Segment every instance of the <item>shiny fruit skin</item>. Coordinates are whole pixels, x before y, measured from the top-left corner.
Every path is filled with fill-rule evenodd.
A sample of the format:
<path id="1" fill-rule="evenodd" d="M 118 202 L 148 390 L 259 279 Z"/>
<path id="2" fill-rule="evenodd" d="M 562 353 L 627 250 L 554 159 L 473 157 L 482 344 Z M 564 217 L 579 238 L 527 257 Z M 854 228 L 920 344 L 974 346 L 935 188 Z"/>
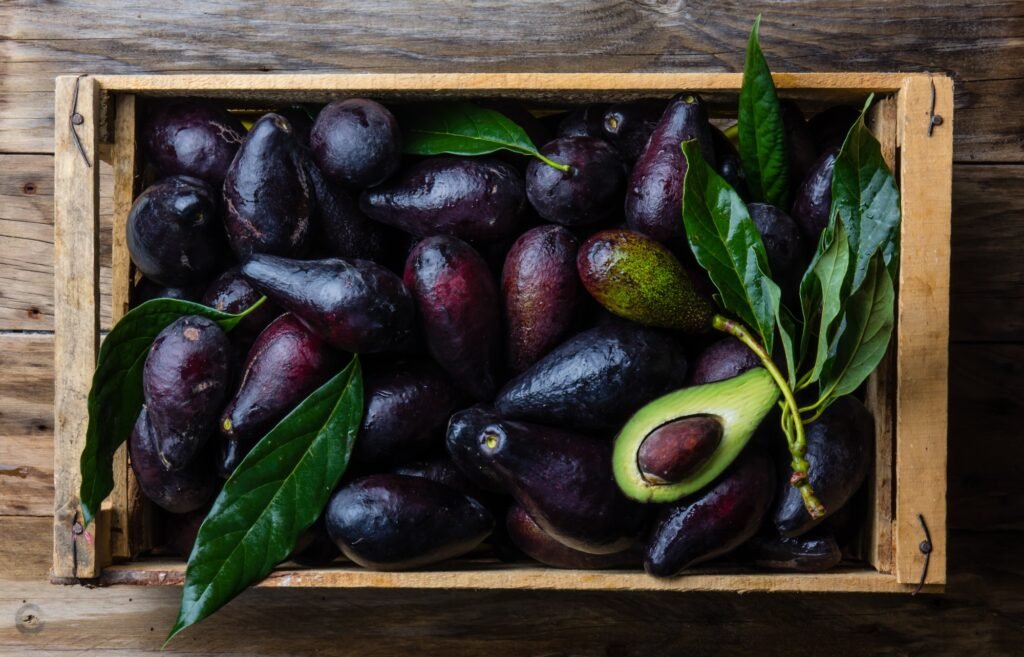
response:
<path id="1" fill-rule="evenodd" d="M 318 115 L 310 133 L 310 148 L 317 165 L 327 178 L 336 184 L 354 188 L 365 188 L 380 184 L 397 170 L 401 160 L 401 137 L 397 121 L 388 109 L 373 100 L 353 98 L 334 101 L 323 108 Z"/>

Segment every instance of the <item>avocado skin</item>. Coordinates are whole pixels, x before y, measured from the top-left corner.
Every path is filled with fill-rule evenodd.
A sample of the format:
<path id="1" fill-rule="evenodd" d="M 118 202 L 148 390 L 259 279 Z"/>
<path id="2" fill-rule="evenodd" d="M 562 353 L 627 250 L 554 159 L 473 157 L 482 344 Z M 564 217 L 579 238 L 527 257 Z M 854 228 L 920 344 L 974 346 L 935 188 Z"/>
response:
<path id="1" fill-rule="evenodd" d="M 177 299 L 195 302 L 200 302 L 202 298 L 204 287 L 202 283 L 185 287 L 171 287 L 163 286 L 143 276 L 134 285 L 131 289 L 129 307 L 134 308 L 148 301 L 159 298 Z"/>
<path id="2" fill-rule="evenodd" d="M 684 349 L 670 336 L 657 330 L 627 325 L 609 325 L 596 327 L 572 337 L 505 385 L 494 402 L 498 413 L 504 417 L 543 423 L 582 431 L 613 432 L 639 407 L 659 396 L 682 385 L 685 380 L 687 363 Z"/>
<path id="3" fill-rule="evenodd" d="M 635 164 L 628 184 L 625 205 L 626 224 L 630 229 L 638 231 L 670 246 L 685 244 L 685 232 L 680 216 L 683 186 L 687 165 L 680 146 L 683 141 L 698 139 L 705 158 L 714 167 L 715 158 L 706 108 L 698 96 L 685 92 L 674 97 L 669 103 Z"/>
<path id="4" fill-rule="evenodd" d="M 224 222 L 232 249 L 241 260 L 258 252 L 297 258 L 306 254 L 312 242 L 312 217 L 315 202 L 308 174 L 307 154 L 296 142 L 291 126 L 285 118 L 269 112 L 256 121 L 231 164 L 224 181 L 223 194 L 225 205 Z"/>
<path id="5" fill-rule="evenodd" d="M 642 153 L 664 112 L 667 104 L 664 99 L 641 99 L 633 101 L 613 104 L 604 113 L 602 123 L 605 138 L 618 148 L 627 162 L 634 163 Z"/>
<path id="6" fill-rule="evenodd" d="M 690 385 L 701 385 L 715 382 L 735 377 L 749 370 L 762 365 L 758 356 L 739 340 L 730 336 L 719 340 L 713 343 L 701 352 L 694 361 L 690 381 Z"/>
<path id="7" fill-rule="evenodd" d="M 508 510 L 506 517 L 506 529 L 511 542 L 520 550 L 532 559 L 548 566 L 557 568 L 590 570 L 635 567 L 641 563 L 641 557 L 638 551 L 632 548 L 609 554 L 591 554 L 574 549 L 560 543 L 545 532 L 541 526 L 521 506 L 513 505 Z"/>
<path id="8" fill-rule="evenodd" d="M 828 570 L 839 564 L 842 559 L 842 553 L 834 537 L 829 534 L 804 536 L 793 538 L 782 537 L 773 532 L 759 534 L 748 541 L 741 549 L 743 557 L 758 567 L 775 570 L 786 570 L 802 572 L 820 572 Z"/>
<path id="9" fill-rule="evenodd" d="M 175 470 L 168 468 L 160 457 L 157 446 L 157 438 L 149 421 L 145 405 L 137 420 L 128 442 L 131 466 L 141 489 L 147 498 L 170 513 L 186 513 L 202 508 L 216 492 L 216 477 L 212 468 L 212 459 L 204 458 L 205 453 L 201 453 L 185 467 Z"/>
<path id="10" fill-rule="evenodd" d="M 425 360 L 368 366 L 364 389 L 364 411 L 361 426 L 353 448 L 352 462 L 362 467 L 386 467 L 421 457 L 428 453 L 435 443 L 439 444 L 449 417 L 455 410 L 461 396 L 453 387 L 443 371 L 435 363 Z"/>
<path id="11" fill-rule="evenodd" d="M 329 535 L 347 557 L 361 566 L 374 570 L 407 570 L 462 555 L 476 547 L 494 530 L 494 518 L 480 503 L 442 484 L 420 477 L 391 474 L 378 474 L 355 480 L 335 493 L 328 504 L 325 521 Z"/>
<path id="12" fill-rule="evenodd" d="M 701 333 L 709 328 L 714 312 L 713 306 L 698 292 L 693 280 L 679 261 L 666 246 L 640 232 L 624 229 L 607 229 L 594 234 L 581 245 L 577 257 L 577 269 L 583 285 L 593 298 L 613 313 L 643 325 L 674 329 L 691 333 Z"/>
<path id="13" fill-rule="evenodd" d="M 493 158 L 441 156 L 425 159 L 410 166 L 385 183 L 363 192 L 360 198 L 360 208 L 370 218 L 417 236 L 448 235 L 472 241 L 489 241 L 509 237 L 515 232 L 526 204 L 525 188 L 522 175 L 512 166 Z"/>
<path id="14" fill-rule="evenodd" d="M 414 247 L 406 263 L 404 280 L 413 297 L 430 354 L 448 373 L 455 384 L 477 401 L 491 398 L 499 383 L 502 333 L 497 288 L 487 264 L 475 249 L 458 238 L 447 236 L 435 236 L 423 240 Z"/>
<path id="15" fill-rule="evenodd" d="M 281 307 L 293 313 L 332 346 L 353 353 L 373 353 L 392 349 L 406 341 L 412 332 L 415 313 L 412 297 L 399 277 L 382 266 L 367 260 L 332 258 L 316 260 L 296 260 L 275 256 L 258 254 L 250 257 L 242 266 L 242 272 L 253 285 Z"/>
<path id="16" fill-rule="evenodd" d="M 225 271 L 206 288 L 202 298 L 203 305 L 228 313 L 239 314 L 253 305 L 263 297 L 242 274 L 240 268 L 236 266 Z M 231 332 L 231 340 L 240 340 L 249 346 L 268 325 L 283 312 L 275 303 L 267 299 L 260 306 L 240 321 Z"/>
<path id="17" fill-rule="evenodd" d="M 619 217 L 624 196 L 627 171 L 619 153 L 604 140 L 592 137 L 564 137 L 550 142 L 541 149 L 541 154 L 558 163 L 570 165 L 571 171 L 561 171 L 536 158 L 531 159 L 526 169 L 525 190 L 530 203 L 541 217 L 548 221 L 568 226 L 578 226 L 607 223 Z"/>
<path id="18" fill-rule="evenodd" d="M 330 257 L 372 260 L 383 264 L 390 256 L 390 243 L 400 236 L 396 231 L 366 217 L 359 208 L 357 199 L 341 186 L 329 181 L 312 161 L 308 161 L 307 172 L 315 201 L 314 221 L 315 251 Z"/>
<path id="19" fill-rule="evenodd" d="M 771 505 L 776 480 L 774 465 L 765 452 L 748 448 L 714 484 L 699 494 L 662 508 L 657 517 L 645 553 L 644 568 L 649 574 L 660 577 L 673 576 L 695 564 L 709 560 L 732 551 L 756 534 Z"/>
<path id="20" fill-rule="evenodd" d="M 592 104 L 573 110 L 565 115 L 558 124 L 556 137 L 589 137 L 606 138 L 603 124 L 604 114 L 609 106 L 608 104 Z"/>
<path id="21" fill-rule="evenodd" d="M 230 474 L 255 443 L 296 405 L 329 378 L 339 361 L 338 355 L 331 351 L 323 340 L 314 334 L 292 314 L 286 313 L 269 324 L 255 341 L 247 357 L 238 390 L 222 413 L 219 428 L 223 438 L 218 466 L 223 476 Z M 227 421 L 231 428 L 224 428 Z"/>
<path id="22" fill-rule="evenodd" d="M 143 370 L 143 394 L 147 408 L 148 425 L 152 428 L 150 435 L 165 466 L 172 470 L 181 470 L 190 464 L 216 431 L 216 421 L 226 395 L 231 375 L 231 349 L 229 340 L 216 322 L 201 316 L 183 316 L 171 323 L 157 335 L 146 358 Z"/>
<path id="23" fill-rule="evenodd" d="M 808 126 L 820 151 L 824 151 L 828 149 L 841 147 L 852 126 L 858 119 L 861 111 L 855 107 L 847 105 L 840 105 L 828 108 L 813 116 L 808 122 Z"/>
<path id="24" fill-rule="evenodd" d="M 506 358 L 510 371 L 517 373 L 523 371 L 556 346 L 571 327 L 579 303 L 580 287 L 576 269 L 576 259 L 579 242 L 565 227 L 548 225 L 537 227 L 526 232 L 515 241 L 505 259 L 501 277 L 506 331 Z"/>
<path id="25" fill-rule="evenodd" d="M 737 193 L 744 201 L 748 201 L 751 195 L 748 188 L 739 153 L 735 146 L 718 126 L 711 125 L 710 130 L 717 164 L 716 169 L 718 173 Z"/>
<path id="26" fill-rule="evenodd" d="M 761 235 L 773 280 L 780 286 L 784 302 L 792 308 L 799 304 L 798 292 L 800 281 L 808 263 L 808 252 L 800 228 L 790 216 L 775 206 L 761 203 L 752 203 L 747 206 L 750 217 Z"/>
<path id="27" fill-rule="evenodd" d="M 162 99 L 154 104 L 140 132 L 140 143 L 146 158 L 164 175 L 186 175 L 196 177 L 218 187 L 223 181 L 230 165 L 244 138 L 246 131 L 241 122 L 221 106 L 211 102 L 198 100 L 167 101 Z"/>
<path id="28" fill-rule="evenodd" d="M 213 188 L 200 179 L 186 176 L 173 176 L 161 180 L 144 190 L 134 201 L 127 220 L 126 236 L 128 249 L 134 264 L 146 277 L 163 286 L 182 288 L 204 282 L 214 275 L 224 262 L 225 241 L 219 213 L 217 196 Z"/>
<path id="29" fill-rule="evenodd" d="M 504 419 L 486 408 L 475 407 L 455 414 L 449 425 L 447 440 L 448 451 L 456 463 L 471 480 L 485 480 L 500 491 L 512 496 L 548 534 L 561 543 L 574 549 L 593 554 L 611 554 L 626 549 L 645 524 L 646 516 L 643 507 L 627 499 L 619 490 L 614 480 L 611 467 L 611 443 L 601 440 L 544 426 Z M 488 437 L 497 437 L 495 447 L 488 447 Z"/>
<path id="30" fill-rule="evenodd" d="M 401 159 L 401 147 L 400 130 L 396 119 L 388 109 L 373 100 L 351 98 L 331 102 L 320 111 L 309 134 L 310 151 L 318 167 L 335 184 L 358 188 L 364 188 L 379 184 L 388 178 L 398 169 Z"/>
<path id="31" fill-rule="evenodd" d="M 800 228 L 807 243 L 816 246 L 821 234 L 828 224 L 831 201 L 831 190 L 834 166 L 840 148 L 837 146 L 824 152 L 814 164 L 796 192 L 792 206 L 791 215 Z"/>
<path id="32" fill-rule="evenodd" d="M 780 534 L 787 537 L 801 536 L 842 507 L 860 488 L 867 476 L 874 450 L 874 420 L 861 401 L 851 395 L 837 399 L 816 421 L 805 426 L 807 446 L 806 458 L 809 463 L 809 482 L 826 511 L 825 516 L 814 521 L 807 512 L 799 490 L 785 483 L 782 487 L 773 514 L 774 523 Z"/>
<path id="33" fill-rule="evenodd" d="M 425 478 L 443 484 L 466 495 L 480 500 L 486 497 L 476 485 L 470 481 L 449 456 L 446 455 L 404 464 L 391 469 L 390 473 Z M 488 502 L 492 501 L 487 497 Z"/>

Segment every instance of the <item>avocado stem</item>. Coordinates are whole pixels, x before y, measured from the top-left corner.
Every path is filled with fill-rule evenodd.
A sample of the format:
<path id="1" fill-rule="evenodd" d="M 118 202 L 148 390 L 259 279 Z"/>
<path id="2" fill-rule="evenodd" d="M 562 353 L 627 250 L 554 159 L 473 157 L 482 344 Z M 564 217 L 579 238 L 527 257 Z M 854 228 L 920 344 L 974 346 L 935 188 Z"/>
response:
<path id="1" fill-rule="evenodd" d="M 808 475 L 809 464 L 805 458 L 806 448 L 806 438 L 798 404 L 787 381 L 764 348 L 743 324 L 716 314 L 712 320 L 713 328 L 737 338 L 755 353 L 774 380 L 782 395 L 785 403 L 781 420 L 781 426 L 786 437 L 791 457 L 791 467 L 794 473 L 789 482 L 800 491 L 806 509 L 812 518 L 822 518 L 825 513 L 824 506 L 817 498 L 810 483 Z"/>
<path id="2" fill-rule="evenodd" d="M 564 164 L 556 162 L 538 152 L 534 155 L 542 161 L 552 167 L 560 171 L 565 172 L 570 172 L 572 167 L 568 164 Z"/>

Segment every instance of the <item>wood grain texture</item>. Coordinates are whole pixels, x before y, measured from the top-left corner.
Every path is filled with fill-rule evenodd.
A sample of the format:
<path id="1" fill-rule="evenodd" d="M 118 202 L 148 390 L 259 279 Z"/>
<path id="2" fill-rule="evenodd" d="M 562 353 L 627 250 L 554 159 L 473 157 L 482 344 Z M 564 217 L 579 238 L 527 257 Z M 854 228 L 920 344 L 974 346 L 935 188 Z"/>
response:
<path id="1" fill-rule="evenodd" d="M 895 571 L 899 582 L 918 582 L 927 558 L 918 548 L 924 537 L 919 518 L 923 517 L 931 530 L 931 549 L 926 582 L 945 582 L 946 496 L 948 385 L 950 217 L 951 212 L 952 82 L 949 78 L 921 79 L 908 79 L 898 101 L 898 138 L 900 145 L 901 246 L 896 323 L 896 389 L 895 524 L 894 529 Z M 946 120 L 931 133 L 928 128 L 931 107 Z"/>
<path id="2" fill-rule="evenodd" d="M 792 594 L 529 592 L 310 590 L 252 589 L 209 619 L 180 636 L 163 655 L 293 655 L 391 657 L 397 654 L 463 656 L 493 655 L 619 657 L 678 654 L 721 657 L 755 654 L 764 657 L 793 655 L 794 628 L 799 628 L 799 643 L 831 657 L 977 654 L 992 657 L 1019 656 L 1024 612 L 1024 572 L 1017 556 L 1024 547 L 1024 537 L 1017 535 L 954 536 L 951 581 L 946 596 Z M 26 656 L 76 654 L 81 651 L 97 657 L 156 654 L 176 612 L 180 590 L 174 587 L 116 587 L 91 589 L 24 582 L 0 582 L 0 654 Z"/>
<path id="3" fill-rule="evenodd" d="M 52 518 L 48 517 L 18 516 L 0 516 L 0 588 L 3 580 L 21 580 L 37 582 L 45 581 L 51 565 Z"/>
<path id="4" fill-rule="evenodd" d="M 1024 153 L 1024 108 L 1010 102 L 1019 92 L 1024 76 L 1016 65 L 1024 55 L 1024 8 L 1012 0 L 967 5 L 952 1 L 893 4 L 885 1 L 793 3 L 784 1 L 691 3 L 674 0 L 571 0 L 559 3 L 526 0 L 514 4 L 493 0 L 468 3 L 358 0 L 340 5 L 324 1 L 257 2 L 240 11 L 230 3 L 181 6 L 172 11 L 154 0 L 133 4 L 132 12 L 115 12 L 105 0 L 45 3 L 13 2 L 0 6 L 0 31 L 6 56 L 0 60 L 7 83 L 0 91 L 0 152 L 52 152 L 52 109 L 49 105 L 49 80 L 62 73 L 362 71 L 384 72 L 553 71 L 739 71 L 752 17 L 762 13 L 762 40 L 773 68 L 780 71 L 891 70 L 937 70 L 955 73 L 959 84 L 958 106 L 966 140 L 958 143 L 958 160 L 1015 161 Z"/>
<path id="5" fill-rule="evenodd" d="M 61 77 L 57 80 L 56 115 L 70 118 L 56 133 L 54 241 L 55 327 L 54 357 L 55 371 L 60 373 L 54 396 L 54 515 L 53 574 L 57 577 L 95 577 L 100 566 L 95 545 L 88 537 L 107 534 L 96 523 L 82 524 L 79 494 L 82 478 L 77 466 L 85 442 L 88 419 L 87 401 L 99 343 L 99 270 L 98 115 L 100 104 L 98 84 L 88 78 Z M 71 125 L 72 111 L 85 117 L 80 125 Z M 79 136 L 82 151 L 75 145 L 74 134 Z"/>
<path id="6" fill-rule="evenodd" d="M 0 369 L 0 515 L 53 516 L 53 398 L 54 392 L 53 335 L 34 335 L 0 334 L 0 352 L 3 365 Z"/>
<path id="7" fill-rule="evenodd" d="M 53 159 L 52 155 L 0 155 L 0 330 L 53 331 L 54 250 Z M 101 206 L 100 274 L 102 327 L 110 327 L 110 289 L 112 168 L 105 163 L 100 163 Z"/>

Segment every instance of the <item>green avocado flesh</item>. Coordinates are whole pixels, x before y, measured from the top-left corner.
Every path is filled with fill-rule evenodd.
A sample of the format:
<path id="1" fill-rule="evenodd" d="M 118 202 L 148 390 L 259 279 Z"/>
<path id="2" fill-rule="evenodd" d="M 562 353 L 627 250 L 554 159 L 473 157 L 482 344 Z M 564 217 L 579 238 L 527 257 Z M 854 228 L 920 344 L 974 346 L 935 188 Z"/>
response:
<path id="1" fill-rule="evenodd" d="M 779 390 L 769 372 L 763 368 L 755 368 L 736 377 L 713 383 L 681 389 L 665 395 L 647 404 L 632 416 L 616 437 L 613 456 L 613 470 L 618 485 L 627 496 L 637 501 L 658 503 L 671 502 L 697 491 L 709 483 L 733 462 L 779 397 Z M 637 463 L 638 450 L 646 437 L 659 427 L 673 421 L 693 415 L 711 416 L 719 419 L 723 428 L 722 440 L 715 452 L 698 470 L 682 481 L 670 484 L 654 484 L 643 477 Z"/>

